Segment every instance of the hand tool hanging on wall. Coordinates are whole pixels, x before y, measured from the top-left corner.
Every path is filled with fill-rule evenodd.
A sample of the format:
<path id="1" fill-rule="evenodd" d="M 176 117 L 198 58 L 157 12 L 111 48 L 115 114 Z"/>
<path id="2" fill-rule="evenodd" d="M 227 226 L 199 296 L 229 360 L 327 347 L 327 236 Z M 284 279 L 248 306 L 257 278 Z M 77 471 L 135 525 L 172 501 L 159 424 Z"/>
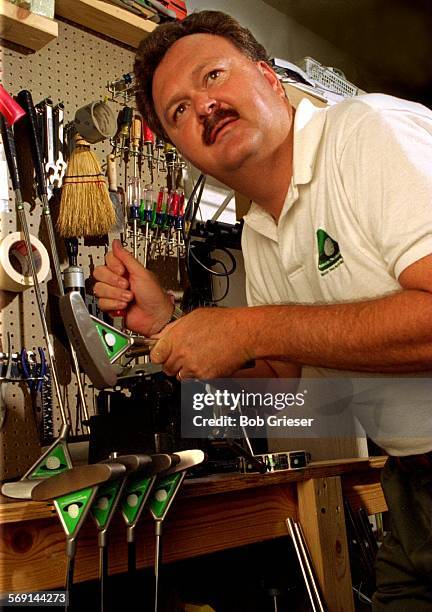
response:
<path id="1" fill-rule="evenodd" d="M 88 236 L 100 236 L 108 233 L 111 229 L 115 222 L 115 216 L 104 177 L 97 157 L 90 149 L 90 145 L 77 134 L 75 138 L 75 148 L 71 154 L 63 183 L 59 215 L 57 226 L 60 235 L 64 237 Z"/>
<path id="2" fill-rule="evenodd" d="M 21 479 L 45 477 L 71 467 L 72 463 L 66 443 L 69 428 L 60 388 L 55 355 L 47 324 L 42 296 L 37 274 L 27 222 L 21 192 L 20 180 L 18 170 L 14 137 L 12 129 L 1 114 L 0 119 L 1 128 L 9 170 L 15 195 L 16 208 L 25 239 L 34 285 L 34 289 L 44 337 L 48 352 L 48 357 L 59 406 L 62 424 L 58 439 L 24 475 Z"/>
<path id="3" fill-rule="evenodd" d="M 12 125 L 22 117 L 25 115 L 25 111 L 13 98 L 5 89 L 0 83 L 0 112 L 5 118 L 9 125 Z"/>
<path id="4" fill-rule="evenodd" d="M 64 107 L 63 103 L 58 103 L 53 109 L 54 155 L 55 164 L 57 169 L 57 174 L 58 178 L 57 187 L 61 187 L 66 170 L 67 165 L 64 159 Z"/>
<path id="5" fill-rule="evenodd" d="M 7 349 L 6 366 L 2 375 L 3 380 L 1 381 L 0 390 L 0 431 L 5 426 L 7 415 L 7 409 L 6 386 L 11 378 L 12 368 L 12 356 L 11 337 L 10 332 L 7 332 Z"/>
<path id="6" fill-rule="evenodd" d="M 146 150 L 145 156 L 147 160 L 150 177 L 150 183 L 153 184 L 154 182 L 154 173 L 153 169 L 154 157 L 154 136 L 148 125 L 144 121 L 142 125 L 143 129 L 143 139 Z"/>
<path id="7" fill-rule="evenodd" d="M 46 364 L 45 355 L 43 350 L 40 346 L 38 350 L 39 360 L 39 364 L 34 353 L 28 351 L 23 347 L 20 353 L 20 361 L 22 369 L 22 374 L 28 386 L 30 394 L 30 398 L 34 417 L 41 444 L 43 444 L 44 431 L 43 418 L 43 398 L 42 393 L 46 372 Z"/>
<path id="8" fill-rule="evenodd" d="M 51 213 L 48 197 L 48 193 L 43 166 L 41 148 L 38 130 L 36 113 L 31 94 L 28 90 L 22 90 L 17 97 L 26 112 L 26 116 L 24 120 L 30 142 L 35 175 L 37 193 L 42 203 L 42 212 L 47 232 L 55 278 L 57 285 L 57 290 L 60 296 L 64 295 L 64 288 Z M 89 416 L 77 358 L 72 344 L 70 344 L 70 348 L 73 370 L 76 374 L 76 378 L 79 398 L 86 422 L 89 420 Z M 55 373 L 52 371 L 51 362 L 49 362 L 52 376 L 57 395 L 57 387 L 55 379 Z"/>
<path id="9" fill-rule="evenodd" d="M 117 168 L 114 153 L 108 154 L 106 162 L 107 166 L 107 173 L 109 188 L 109 195 L 114 209 L 116 222 L 111 229 L 111 232 L 123 234 L 125 230 L 125 212 L 121 198 L 118 191 L 117 178 Z"/>
<path id="10" fill-rule="evenodd" d="M 135 118 L 132 122 L 130 134 L 130 139 L 129 154 L 133 161 L 132 176 L 128 180 L 128 196 L 129 218 L 132 223 L 133 253 L 134 257 L 137 258 L 138 244 L 138 232 L 139 210 L 141 199 L 141 189 L 140 180 L 138 176 L 138 159 L 142 127 L 141 126 L 141 119 Z"/>
<path id="11" fill-rule="evenodd" d="M 202 450 L 186 450 L 175 453 L 180 459 L 178 464 L 168 469 L 165 474 L 161 475 L 158 479 L 154 487 L 152 497 L 150 501 L 150 510 L 155 522 L 155 563 L 154 567 L 155 579 L 155 587 L 154 612 L 158 612 L 159 567 L 161 560 L 161 549 L 162 525 L 186 475 L 187 470 L 198 465 L 204 461 L 205 456 Z"/>

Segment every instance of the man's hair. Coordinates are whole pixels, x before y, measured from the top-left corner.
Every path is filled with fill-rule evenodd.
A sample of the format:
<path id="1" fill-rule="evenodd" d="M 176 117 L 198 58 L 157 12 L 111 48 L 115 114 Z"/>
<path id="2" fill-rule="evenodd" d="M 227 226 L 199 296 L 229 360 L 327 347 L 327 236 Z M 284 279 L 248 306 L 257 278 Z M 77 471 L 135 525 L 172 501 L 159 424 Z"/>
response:
<path id="1" fill-rule="evenodd" d="M 264 47 L 257 41 L 249 30 L 241 25 L 232 17 L 222 12 L 216 11 L 201 11 L 190 15 L 183 20 L 179 20 L 161 25 L 156 29 L 141 42 L 137 51 L 134 67 L 137 84 L 136 99 L 138 108 L 152 130 L 158 135 L 166 138 L 166 135 L 155 110 L 152 94 L 152 82 L 154 73 L 166 53 L 176 41 L 186 36 L 198 33 L 212 34 L 225 38 L 238 48 L 242 53 L 254 62 L 261 61 L 269 62 L 268 55 Z M 173 79 L 177 78 L 173 74 Z"/>

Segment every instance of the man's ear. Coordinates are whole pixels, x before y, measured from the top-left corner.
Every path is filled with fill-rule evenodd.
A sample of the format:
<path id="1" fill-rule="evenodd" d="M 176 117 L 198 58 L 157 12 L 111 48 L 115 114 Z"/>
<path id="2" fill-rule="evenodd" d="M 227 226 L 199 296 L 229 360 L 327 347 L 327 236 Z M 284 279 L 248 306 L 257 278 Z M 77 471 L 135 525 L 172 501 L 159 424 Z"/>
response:
<path id="1" fill-rule="evenodd" d="M 264 61 L 260 61 L 256 63 L 258 69 L 271 86 L 274 91 L 284 98 L 286 97 L 285 91 L 280 80 L 278 78 L 274 70 Z"/>

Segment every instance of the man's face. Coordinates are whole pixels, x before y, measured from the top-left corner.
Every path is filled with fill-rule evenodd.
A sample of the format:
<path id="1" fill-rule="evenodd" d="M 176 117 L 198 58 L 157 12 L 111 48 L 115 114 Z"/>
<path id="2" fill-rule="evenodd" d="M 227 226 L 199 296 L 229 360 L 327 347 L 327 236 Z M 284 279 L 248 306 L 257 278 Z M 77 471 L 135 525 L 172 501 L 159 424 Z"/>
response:
<path id="1" fill-rule="evenodd" d="M 157 114 L 168 136 L 184 156 L 202 171 L 230 184 L 229 179 L 239 171 L 258 171 L 257 166 L 261 161 L 274 155 L 288 138 L 291 125 L 288 103 L 284 97 L 283 89 L 272 70 L 263 62 L 255 63 L 242 54 L 232 43 L 220 36 L 208 34 L 193 34 L 180 39 L 170 48 L 156 70 L 153 79 L 153 97 Z"/>

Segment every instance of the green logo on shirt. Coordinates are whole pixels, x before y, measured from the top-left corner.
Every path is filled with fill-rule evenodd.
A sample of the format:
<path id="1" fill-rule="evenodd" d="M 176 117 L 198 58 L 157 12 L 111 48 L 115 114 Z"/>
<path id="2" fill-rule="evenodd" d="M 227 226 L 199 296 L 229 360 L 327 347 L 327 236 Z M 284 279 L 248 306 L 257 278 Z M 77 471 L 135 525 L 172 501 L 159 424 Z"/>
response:
<path id="1" fill-rule="evenodd" d="M 323 230 L 317 230 L 318 254 L 318 267 L 322 276 L 334 269 L 341 264 L 343 260 L 338 243 Z"/>

